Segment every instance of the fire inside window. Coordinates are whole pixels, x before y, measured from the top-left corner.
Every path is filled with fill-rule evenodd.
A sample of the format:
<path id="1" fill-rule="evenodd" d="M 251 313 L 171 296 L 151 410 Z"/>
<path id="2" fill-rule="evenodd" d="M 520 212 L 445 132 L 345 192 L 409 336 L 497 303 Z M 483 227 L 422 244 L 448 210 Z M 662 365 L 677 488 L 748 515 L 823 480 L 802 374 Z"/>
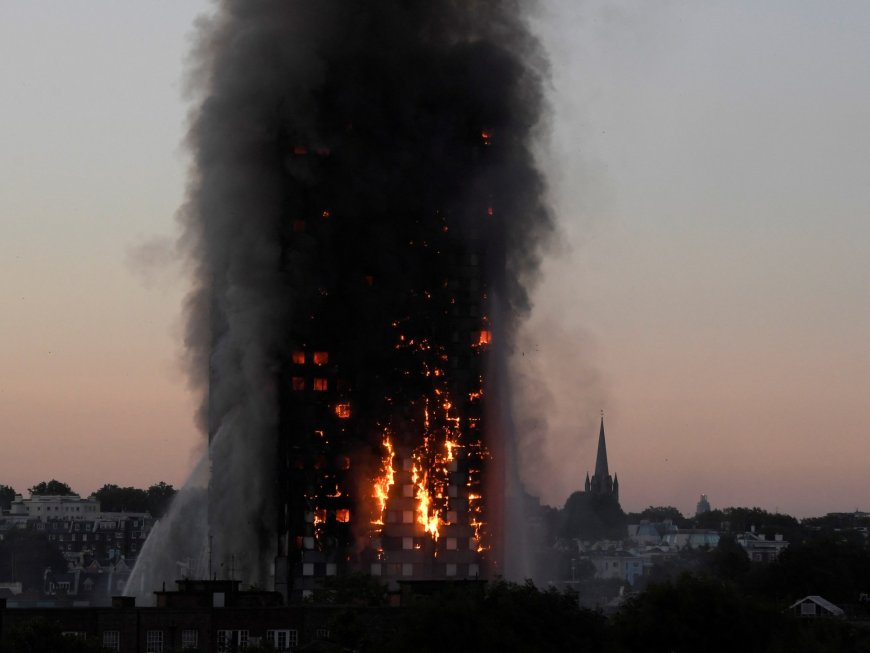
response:
<path id="1" fill-rule="evenodd" d="M 292 362 L 295 364 L 301 365 L 305 364 L 305 351 L 295 351 L 292 355 Z"/>
<path id="2" fill-rule="evenodd" d="M 326 365 L 329 361 L 329 356 L 328 352 L 319 351 L 321 352 L 314 352 L 313 357 L 313 363 L 318 366 Z"/>
<path id="3" fill-rule="evenodd" d="M 293 391 L 305 391 L 305 379 L 302 377 L 292 377 L 291 383 Z"/>
<path id="4" fill-rule="evenodd" d="M 350 523 L 350 513 L 349 509 L 336 509 L 336 521 L 343 523 Z"/>
<path id="5" fill-rule="evenodd" d="M 323 392 L 327 391 L 328 387 L 328 380 L 325 378 L 315 378 L 313 384 L 314 391 Z"/>
<path id="6" fill-rule="evenodd" d="M 351 417 L 351 407 L 349 403 L 340 403 L 335 406 L 335 412 L 338 418 L 343 419 L 347 419 Z"/>
<path id="7" fill-rule="evenodd" d="M 331 211 L 326 209 L 322 211 L 321 216 L 324 218 L 330 218 L 331 216 Z"/>
<path id="8" fill-rule="evenodd" d="M 478 345 L 485 345 L 490 344 L 492 339 L 492 335 L 491 331 L 487 330 L 481 330 Z"/>

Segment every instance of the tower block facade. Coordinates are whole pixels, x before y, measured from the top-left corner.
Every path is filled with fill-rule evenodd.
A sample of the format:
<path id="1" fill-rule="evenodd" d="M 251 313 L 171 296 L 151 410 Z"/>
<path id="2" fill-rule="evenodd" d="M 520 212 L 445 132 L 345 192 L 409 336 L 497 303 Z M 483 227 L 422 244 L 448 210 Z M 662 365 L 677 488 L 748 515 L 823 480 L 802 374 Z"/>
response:
<path id="1" fill-rule="evenodd" d="M 383 207 L 386 213 L 372 216 L 348 215 L 348 207 L 334 206 L 327 186 L 344 182 L 355 166 L 340 151 L 297 146 L 294 164 L 319 168 L 312 178 L 329 181 L 326 188 L 310 188 L 283 233 L 286 260 L 309 276 L 300 280 L 300 311 L 288 338 L 291 348 L 277 375 L 280 401 L 279 450 L 276 455 L 278 510 L 275 587 L 293 601 L 310 597 L 325 577 L 360 571 L 390 581 L 471 578 L 484 575 L 493 545 L 485 496 L 484 474 L 491 457 L 485 434 L 486 367 L 494 336 L 489 316 L 493 285 L 504 273 L 503 245 L 490 194 L 482 193 L 462 207 L 440 206 L 435 196 L 415 207 Z M 484 164 L 493 147 L 486 130 L 467 137 L 468 166 Z"/>

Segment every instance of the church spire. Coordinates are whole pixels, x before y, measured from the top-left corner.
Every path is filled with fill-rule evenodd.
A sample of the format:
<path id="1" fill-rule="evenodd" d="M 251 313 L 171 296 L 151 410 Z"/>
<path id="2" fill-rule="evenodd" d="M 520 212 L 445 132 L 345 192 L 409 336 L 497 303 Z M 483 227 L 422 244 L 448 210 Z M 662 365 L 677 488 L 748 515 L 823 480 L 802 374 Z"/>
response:
<path id="1" fill-rule="evenodd" d="M 600 429 L 597 454 L 594 476 L 600 479 L 607 479 L 609 474 L 606 449 L 604 425 L 604 414 L 602 409 L 601 415 Z"/>

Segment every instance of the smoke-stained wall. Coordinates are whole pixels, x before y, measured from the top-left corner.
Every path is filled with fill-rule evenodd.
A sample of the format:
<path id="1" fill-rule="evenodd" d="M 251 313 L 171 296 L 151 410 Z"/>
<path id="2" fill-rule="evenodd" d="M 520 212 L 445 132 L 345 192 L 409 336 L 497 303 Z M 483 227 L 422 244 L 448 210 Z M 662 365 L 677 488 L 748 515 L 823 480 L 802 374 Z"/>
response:
<path id="1" fill-rule="evenodd" d="M 536 276 L 542 245 L 553 229 L 531 149 L 542 116 L 544 59 L 524 20 L 528 3 L 461 1 L 225 0 L 202 26 L 195 51 L 193 83 L 197 96 L 189 138 L 195 164 L 184 214 L 184 241 L 195 269 L 196 287 L 189 301 L 187 341 L 193 377 L 205 393 L 201 416 L 209 435 L 211 464 L 209 521 L 215 562 L 232 559 L 236 576 L 253 583 L 268 585 L 275 556 L 292 547 L 292 493 L 306 494 L 291 470 L 317 464 L 307 452 L 313 425 L 342 401 L 354 406 L 353 421 L 336 425 L 326 452 L 367 452 L 375 460 L 384 426 L 414 431 L 414 407 L 431 387 L 408 379 L 411 368 L 428 366 L 397 346 L 398 327 L 445 359 L 475 355 L 464 320 L 493 335 L 493 354 L 507 356 L 519 321 L 529 309 L 527 289 Z M 457 267 L 480 256 L 480 271 L 465 280 L 477 295 L 467 299 L 469 315 L 456 315 Z M 320 377 L 301 377 L 293 365 L 316 352 L 329 354 Z M 450 387 L 459 396 L 469 395 L 469 377 L 486 386 L 482 363 L 462 363 L 476 372 Z M 330 479 L 356 487 L 375 464 Z M 490 448 L 506 435 L 492 422 L 486 426 Z M 287 400 L 294 390 L 309 392 L 310 401 Z M 507 383 L 491 396 L 506 403 Z M 365 496 L 347 503 L 358 510 Z M 504 405 L 490 414 L 509 414 Z"/>

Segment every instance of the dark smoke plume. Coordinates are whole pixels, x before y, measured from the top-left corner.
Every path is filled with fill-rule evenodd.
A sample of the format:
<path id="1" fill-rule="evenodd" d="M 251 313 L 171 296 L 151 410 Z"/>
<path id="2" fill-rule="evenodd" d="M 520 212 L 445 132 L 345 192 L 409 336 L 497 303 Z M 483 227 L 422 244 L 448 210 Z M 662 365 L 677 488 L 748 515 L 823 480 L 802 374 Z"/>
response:
<path id="1" fill-rule="evenodd" d="M 530 4 L 516 0 L 223 0 L 202 29 L 195 52 L 194 85 L 199 96 L 189 136 L 195 168 L 184 216 L 183 241 L 195 267 L 196 288 L 189 300 L 187 337 L 192 375 L 206 397 L 200 415 L 211 441 L 211 526 L 215 560 L 233 558 L 237 577 L 266 586 L 274 551 L 276 513 L 274 460 L 282 415 L 276 382 L 299 337 L 317 338 L 320 332 L 305 332 L 310 307 L 321 301 L 325 288 L 338 288 L 332 338 L 342 339 L 358 358 L 357 387 L 364 398 L 369 391 L 373 411 L 382 391 L 368 390 L 375 384 L 398 385 L 380 365 L 387 342 L 381 321 L 420 315 L 436 323 L 441 312 L 424 307 L 423 291 L 440 283 L 439 243 L 470 237 L 498 239 L 500 256 L 488 261 L 495 331 L 505 356 L 519 321 L 529 308 L 528 287 L 535 280 L 542 246 L 554 227 L 543 199 L 544 185 L 532 155 L 533 138 L 542 118 L 544 58 L 523 14 Z M 362 279 L 373 279 L 378 299 L 365 303 L 361 297 L 368 287 Z M 419 256 L 408 256 L 406 244 L 425 239 Z M 489 147 L 485 160 L 474 153 Z"/>

